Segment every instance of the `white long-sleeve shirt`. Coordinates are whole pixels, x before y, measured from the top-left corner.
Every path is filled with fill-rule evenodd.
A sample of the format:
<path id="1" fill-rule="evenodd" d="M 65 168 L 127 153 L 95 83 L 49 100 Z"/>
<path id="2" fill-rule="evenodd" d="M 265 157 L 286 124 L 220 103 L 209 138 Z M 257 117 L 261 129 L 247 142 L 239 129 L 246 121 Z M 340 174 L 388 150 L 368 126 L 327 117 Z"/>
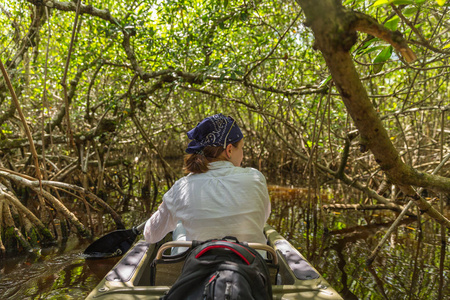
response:
<path id="1" fill-rule="evenodd" d="M 257 169 L 236 167 L 229 161 L 217 161 L 209 164 L 210 171 L 200 174 L 190 174 L 178 180 L 164 196 L 162 204 L 146 223 L 144 230 L 145 241 L 152 243 L 158 242 L 168 233 L 174 230 L 179 220 L 185 229 L 187 240 L 204 240 L 234 236 L 240 241 L 266 243 L 266 239 L 263 233 L 264 225 L 270 214 L 271 206 L 265 177 Z"/>

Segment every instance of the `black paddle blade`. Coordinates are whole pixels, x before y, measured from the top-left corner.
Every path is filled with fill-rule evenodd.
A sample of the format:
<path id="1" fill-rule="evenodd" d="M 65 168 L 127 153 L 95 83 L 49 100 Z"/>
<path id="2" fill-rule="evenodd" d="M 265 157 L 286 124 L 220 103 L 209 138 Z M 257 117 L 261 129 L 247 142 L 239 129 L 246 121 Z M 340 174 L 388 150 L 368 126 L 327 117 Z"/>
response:
<path id="1" fill-rule="evenodd" d="M 87 247 L 84 252 L 83 256 L 88 259 L 96 259 L 114 257 L 122 255 L 130 249 L 134 242 L 138 234 L 135 230 L 131 229 L 126 230 L 117 230 L 110 233 L 100 238 Z"/>

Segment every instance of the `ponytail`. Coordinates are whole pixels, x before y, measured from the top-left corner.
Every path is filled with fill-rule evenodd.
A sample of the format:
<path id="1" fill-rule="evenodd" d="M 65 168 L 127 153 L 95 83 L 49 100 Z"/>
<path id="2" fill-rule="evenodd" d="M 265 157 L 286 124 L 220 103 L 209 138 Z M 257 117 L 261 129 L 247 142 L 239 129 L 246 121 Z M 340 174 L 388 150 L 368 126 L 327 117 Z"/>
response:
<path id="1" fill-rule="evenodd" d="M 200 154 L 187 154 L 184 159 L 184 163 L 185 163 L 184 169 L 185 173 L 194 173 L 194 174 L 207 172 L 209 170 L 208 166 L 209 162 L 204 155 Z"/>
<path id="2" fill-rule="evenodd" d="M 184 162 L 185 165 L 184 168 L 185 173 L 192 173 L 196 174 L 208 172 L 209 168 L 209 163 L 215 161 L 222 160 L 217 158 L 221 155 L 220 154 L 225 150 L 222 146 L 206 146 L 201 153 L 189 154 L 185 155 Z"/>

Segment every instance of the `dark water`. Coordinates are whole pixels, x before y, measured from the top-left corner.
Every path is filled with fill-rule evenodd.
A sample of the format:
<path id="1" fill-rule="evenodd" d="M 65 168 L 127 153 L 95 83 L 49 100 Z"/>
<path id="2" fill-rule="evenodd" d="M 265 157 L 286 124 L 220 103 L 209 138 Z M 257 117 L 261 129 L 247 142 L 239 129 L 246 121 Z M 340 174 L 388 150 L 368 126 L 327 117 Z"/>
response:
<path id="1" fill-rule="evenodd" d="M 5 260 L 0 260 L 0 299 L 83 299 L 93 289 L 100 279 L 117 261 L 106 260 L 97 262 L 97 265 L 90 265 L 81 255 L 86 243 L 81 244 L 77 238 L 72 238 L 66 245 L 44 249 L 39 253 L 35 253 Z"/>
<path id="2" fill-rule="evenodd" d="M 424 216 L 418 219 L 405 219 L 383 247 L 376 259 L 370 268 L 366 267 L 366 260 L 395 218 L 395 214 L 388 211 L 332 211 L 324 212 L 319 209 L 321 201 L 328 202 L 329 198 L 313 201 L 305 195 L 304 190 L 286 189 L 272 190 L 272 215 L 269 223 L 276 228 L 305 255 L 330 283 L 346 299 L 438 299 L 439 290 L 441 250 L 440 225 Z M 43 250 L 39 253 L 0 261 L 0 299 L 84 299 L 118 259 L 108 260 L 85 261 L 80 255 L 87 245 L 73 238 L 63 247 L 55 247 Z M 449 250 L 450 238 L 447 230 L 447 248 L 444 265 L 442 299 L 450 299 L 450 261 Z"/>

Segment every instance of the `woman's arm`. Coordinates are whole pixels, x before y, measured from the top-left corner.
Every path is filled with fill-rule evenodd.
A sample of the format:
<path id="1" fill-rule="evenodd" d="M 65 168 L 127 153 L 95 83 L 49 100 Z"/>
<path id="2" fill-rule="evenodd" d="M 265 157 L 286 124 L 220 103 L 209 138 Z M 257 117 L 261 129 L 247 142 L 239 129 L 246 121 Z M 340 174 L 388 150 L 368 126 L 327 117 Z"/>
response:
<path id="1" fill-rule="evenodd" d="M 168 209 L 163 199 L 162 203 L 156 212 L 148 219 L 145 225 L 144 232 L 144 237 L 146 241 L 150 243 L 155 243 L 159 241 L 164 238 L 167 234 L 175 229 L 177 223 L 174 219 L 171 213 Z"/>

